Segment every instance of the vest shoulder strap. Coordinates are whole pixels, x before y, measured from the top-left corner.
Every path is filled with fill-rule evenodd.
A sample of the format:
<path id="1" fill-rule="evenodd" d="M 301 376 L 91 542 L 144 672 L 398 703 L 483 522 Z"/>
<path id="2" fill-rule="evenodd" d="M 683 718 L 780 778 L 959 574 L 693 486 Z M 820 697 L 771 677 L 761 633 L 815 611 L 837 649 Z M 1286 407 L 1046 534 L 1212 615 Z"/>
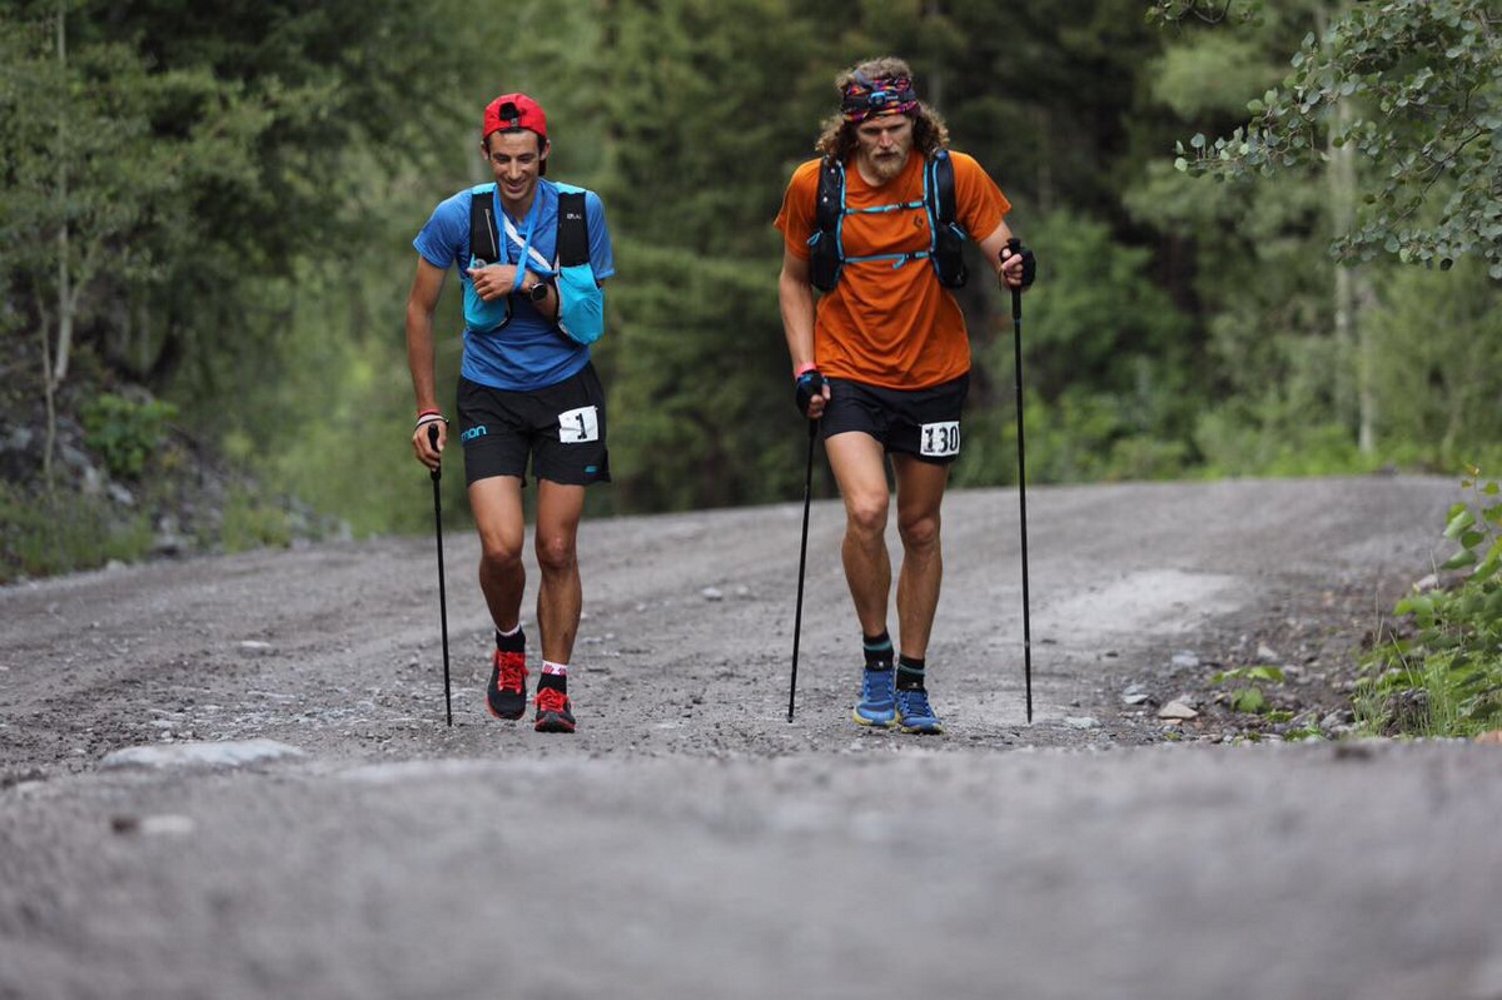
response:
<path id="1" fill-rule="evenodd" d="M 470 233 L 471 255 L 486 264 L 496 263 L 500 258 L 499 243 L 500 236 L 499 223 L 494 214 L 494 184 L 478 185 L 471 190 Z"/>
<path id="2" fill-rule="evenodd" d="M 556 250 L 559 266 L 572 266 L 589 263 L 589 241 L 585 189 L 560 185 L 558 210 Z M 493 184 L 478 185 L 471 190 L 470 235 L 471 254 L 487 265 L 500 261 L 500 228 L 494 212 Z"/>
<path id="3" fill-rule="evenodd" d="M 955 176 L 953 162 L 948 151 L 940 148 L 934 155 L 930 162 L 932 182 L 925 193 L 931 200 L 931 209 L 937 221 L 943 225 L 954 223 L 956 216 Z"/>
<path id="4" fill-rule="evenodd" d="M 815 205 L 816 226 L 821 232 L 834 233 L 837 229 L 844 207 L 844 194 L 845 174 L 843 166 L 838 160 L 831 156 L 825 156 L 821 161 Z"/>
<path id="5" fill-rule="evenodd" d="M 586 192 L 582 189 L 562 189 L 559 194 L 556 247 L 557 261 L 560 268 L 589 263 L 589 240 L 586 201 Z"/>

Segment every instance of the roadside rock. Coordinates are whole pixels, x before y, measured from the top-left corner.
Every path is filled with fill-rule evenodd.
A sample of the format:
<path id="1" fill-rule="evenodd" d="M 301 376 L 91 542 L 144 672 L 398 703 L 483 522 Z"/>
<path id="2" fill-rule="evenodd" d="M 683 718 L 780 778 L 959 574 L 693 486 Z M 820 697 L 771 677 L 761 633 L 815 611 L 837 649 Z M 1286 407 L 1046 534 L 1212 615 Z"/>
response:
<path id="1" fill-rule="evenodd" d="M 156 744 L 128 747 L 108 753 L 101 762 L 103 768 L 141 768 L 154 770 L 235 768 L 289 758 L 304 757 L 303 750 L 271 739 L 252 739 L 240 741 L 208 742 L 188 742 L 165 745 Z"/>

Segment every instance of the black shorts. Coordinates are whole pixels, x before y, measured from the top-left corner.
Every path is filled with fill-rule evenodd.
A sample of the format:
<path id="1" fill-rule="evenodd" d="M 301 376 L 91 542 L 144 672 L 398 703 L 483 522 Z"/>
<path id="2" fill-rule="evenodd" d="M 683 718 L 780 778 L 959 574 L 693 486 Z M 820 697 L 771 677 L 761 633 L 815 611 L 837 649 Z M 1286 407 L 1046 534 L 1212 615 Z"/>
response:
<path id="1" fill-rule="evenodd" d="M 829 379 L 831 394 L 820 422 L 822 439 L 849 431 L 865 432 L 879 441 L 887 453 L 904 453 L 931 464 L 950 464 L 958 457 L 960 446 L 960 417 L 968 392 L 969 374 L 938 386 L 916 390 L 894 390 L 838 378 Z"/>
<path id="2" fill-rule="evenodd" d="M 466 484 L 494 476 L 518 476 L 525 486 L 529 456 L 535 477 L 566 485 L 584 485 L 610 481 L 606 440 L 606 414 L 604 390 L 591 363 L 571 378 L 543 389 L 526 392 L 500 390 L 460 378 L 458 393 L 460 440 L 464 448 Z"/>

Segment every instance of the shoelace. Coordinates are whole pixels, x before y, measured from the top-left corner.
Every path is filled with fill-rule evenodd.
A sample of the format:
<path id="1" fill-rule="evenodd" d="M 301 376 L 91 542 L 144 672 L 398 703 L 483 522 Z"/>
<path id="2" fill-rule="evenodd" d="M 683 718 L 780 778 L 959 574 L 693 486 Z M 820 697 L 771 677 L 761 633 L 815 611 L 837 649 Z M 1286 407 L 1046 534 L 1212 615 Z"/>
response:
<path id="1" fill-rule="evenodd" d="M 862 698 L 864 702 L 876 702 L 880 694 L 882 703 L 891 700 L 887 685 L 890 674 L 886 672 L 865 671 L 863 675 Z"/>
<path id="2" fill-rule="evenodd" d="M 926 691 L 914 689 L 905 690 L 899 689 L 897 695 L 899 706 L 903 715 L 907 717 L 932 718 L 933 713 L 926 697 Z"/>
<path id="3" fill-rule="evenodd" d="M 503 690 L 520 691 L 524 690 L 527 674 L 525 663 L 525 654 L 521 653 L 497 651 L 496 656 L 499 669 L 498 688 Z"/>
<path id="4" fill-rule="evenodd" d="M 561 713 L 568 709 L 568 700 L 566 694 L 553 688 L 541 688 L 537 694 L 537 707 L 539 712 L 554 713 Z"/>

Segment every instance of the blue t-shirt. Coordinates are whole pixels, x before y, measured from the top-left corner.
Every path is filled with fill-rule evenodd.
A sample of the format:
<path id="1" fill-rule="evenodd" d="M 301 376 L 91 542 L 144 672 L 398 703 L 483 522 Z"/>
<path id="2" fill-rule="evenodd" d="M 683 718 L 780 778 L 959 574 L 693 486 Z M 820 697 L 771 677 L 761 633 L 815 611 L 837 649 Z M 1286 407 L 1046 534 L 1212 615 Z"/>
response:
<path id="1" fill-rule="evenodd" d="M 523 295 L 511 296 L 511 320 L 496 330 L 478 331 L 466 324 L 461 374 L 469 380 L 503 390 L 530 391 L 556 384 L 581 371 L 590 359 L 590 349 L 567 338 Z M 471 257 L 470 238 L 471 189 L 462 190 L 439 204 L 412 244 L 424 260 L 440 269 L 456 268 L 463 286 L 473 285 L 467 272 Z M 558 185 L 539 177 L 536 189 L 530 247 L 551 265 L 556 259 Z M 585 191 L 590 263 L 597 283 L 613 276 L 613 253 L 601 199 L 593 191 Z M 522 258 L 522 249 L 503 232 L 498 233 L 503 263 L 517 264 Z M 518 234 L 526 234 L 528 219 L 509 219 Z M 528 265 L 536 274 L 548 274 L 529 253 Z M 498 211 L 505 211 L 492 193 Z"/>

